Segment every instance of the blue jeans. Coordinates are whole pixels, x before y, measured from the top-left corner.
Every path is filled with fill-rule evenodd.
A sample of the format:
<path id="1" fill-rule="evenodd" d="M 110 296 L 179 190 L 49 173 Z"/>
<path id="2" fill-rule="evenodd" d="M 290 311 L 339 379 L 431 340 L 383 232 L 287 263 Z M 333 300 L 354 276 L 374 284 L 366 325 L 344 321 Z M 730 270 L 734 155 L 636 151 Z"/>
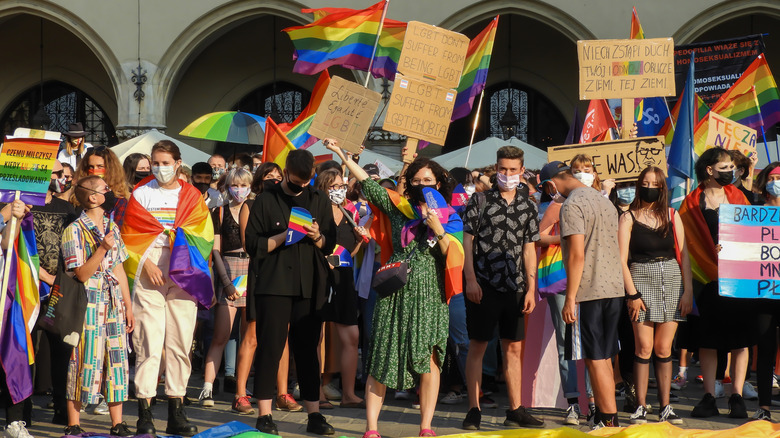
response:
<path id="1" fill-rule="evenodd" d="M 237 356 L 237 347 L 240 335 L 241 319 L 241 312 L 239 308 L 236 313 L 236 317 L 233 325 L 231 329 L 231 335 L 224 349 L 224 356 L 225 376 L 235 377 L 236 362 Z"/>
<path id="2" fill-rule="evenodd" d="M 455 348 L 458 368 L 465 382 L 466 357 L 467 358 L 469 346 L 469 340 L 466 321 L 465 294 L 461 293 L 452 297 L 449 304 L 449 334 L 452 344 Z"/>
<path id="3" fill-rule="evenodd" d="M 564 355 L 565 339 L 565 331 L 566 325 L 562 317 L 562 310 L 565 300 L 565 294 L 560 293 L 555 295 L 547 297 L 549 307 L 552 321 L 555 329 L 558 354 L 559 370 L 561 382 L 565 398 L 573 398 L 581 396 L 578 389 L 576 361 L 570 360 L 566 360 Z M 587 396 L 591 398 L 593 393 L 587 369 L 585 371 L 585 381 Z"/>

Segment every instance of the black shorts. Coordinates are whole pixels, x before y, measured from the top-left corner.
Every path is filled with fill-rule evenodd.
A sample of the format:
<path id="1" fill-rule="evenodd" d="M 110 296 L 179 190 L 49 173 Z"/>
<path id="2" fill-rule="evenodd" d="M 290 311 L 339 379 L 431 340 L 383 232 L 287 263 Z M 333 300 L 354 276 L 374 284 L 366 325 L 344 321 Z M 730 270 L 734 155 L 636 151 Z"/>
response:
<path id="1" fill-rule="evenodd" d="M 356 290 L 353 277 L 353 269 L 346 267 L 341 267 L 330 270 L 328 287 L 326 302 L 322 307 L 321 314 L 323 321 L 332 322 L 345 325 L 358 325 L 359 307 L 358 293 Z"/>
<path id="2" fill-rule="evenodd" d="M 611 358 L 619 352 L 618 331 L 621 312 L 624 301 L 624 297 L 617 297 L 580 302 L 579 317 L 582 354 L 584 359 L 599 360 Z"/>
<path id="3" fill-rule="evenodd" d="M 492 287 L 480 284 L 482 291 L 482 299 L 479 305 L 467 299 L 465 301 L 466 305 L 467 327 L 469 339 L 486 342 L 492 340 L 495 332 L 496 323 L 498 325 L 500 339 L 506 339 L 516 341 L 524 340 L 525 330 L 525 324 L 523 312 L 525 296 L 525 292 L 520 293 L 514 292 L 499 292 Z"/>

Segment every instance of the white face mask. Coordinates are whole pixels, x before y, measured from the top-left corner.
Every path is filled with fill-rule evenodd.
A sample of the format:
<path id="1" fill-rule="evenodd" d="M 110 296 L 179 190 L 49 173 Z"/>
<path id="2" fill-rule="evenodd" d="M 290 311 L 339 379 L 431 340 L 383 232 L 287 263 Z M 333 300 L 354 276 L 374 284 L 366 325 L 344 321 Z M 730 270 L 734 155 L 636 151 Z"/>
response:
<path id="1" fill-rule="evenodd" d="M 329 189 L 328 191 L 329 197 L 333 204 L 338 205 L 342 204 L 346 198 L 346 192 L 347 192 L 346 188 L 341 188 L 339 189 Z"/>
<path id="2" fill-rule="evenodd" d="M 244 202 L 248 196 L 250 192 L 250 187 L 230 187 L 229 190 L 230 195 L 239 203 Z"/>
<path id="3" fill-rule="evenodd" d="M 593 184 L 595 179 L 595 174 L 591 173 L 582 172 L 578 172 L 573 175 L 576 179 L 585 185 L 591 188 Z"/>
<path id="4" fill-rule="evenodd" d="M 521 174 L 511 175 L 506 175 L 501 173 L 497 173 L 496 175 L 499 188 L 504 191 L 510 191 L 516 188 L 520 183 L 521 179 Z"/>
<path id="5" fill-rule="evenodd" d="M 175 177 L 176 173 L 175 166 L 152 166 L 152 173 L 158 181 L 158 182 L 162 184 L 166 184 L 172 181 Z"/>

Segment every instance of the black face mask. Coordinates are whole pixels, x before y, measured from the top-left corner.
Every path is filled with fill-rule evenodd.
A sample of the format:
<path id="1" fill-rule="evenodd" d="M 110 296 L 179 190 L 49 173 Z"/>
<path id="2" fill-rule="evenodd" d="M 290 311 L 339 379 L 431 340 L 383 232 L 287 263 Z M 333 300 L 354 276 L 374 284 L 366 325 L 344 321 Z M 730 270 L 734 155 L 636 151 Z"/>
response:
<path id="1" fill-rule="evenodd" d="M 658 188 L 643 187 L 639 187 L 639 195 L 640 199 L 644 202 L 651 203 L 655 202 L 659 199 L 662 191 Z"/>
<path id="2" fill-rule="evenodd" d="M 270 190 L 276 186 L 279 182 L 279 180 L 273 179 L 269 179 L 267 180 L 263 180 L 262 185 L 262 189 L 264 192 Z"/>
<path id="3" fill-rule="evenodd" d="M 209 183 L 201 182 L 196 182 L 198 183 L 193 183 L 194 188 L 195 187 L 199 190 L 202 195 L 205 194 L 208 189 L 209 189 L 210 185 Z"/>
<path id="4" fill-rule="evenodd" d="M 64 178 L 60 179 L 52 179 L 49 186 L 48 190 L 53 193 L 62 193 L 66 191 L 70 188 L 68 183 L 63 182 Z"/>
<path id="5" fill-rule="evenodd" d="M 418 203 L 424 203 L 425 199 L 423 193 L 423 189 L 427 187 L 436 190 L 436 184 L 429 185 L 419 184 L 417 185 L 410 185 L 408 188 L 408 192 L 412 200 Z"/>
<path id="6" fill-rule="evenodd" d="M 134 176 L 134 180 L 135 184 L 137 184 L 145 178 L 149 176 L 150 175 L 150 171 L 136 171 Z"/>
<path id="7" fill-rule="evenodd" d="M 715 182 L 717 182 L 721 186 L 725 186 L 731 184 L 734 178 L 734 171 L 733 170 L 729 171 L 720 171 L 716 172 Z"/>
<path id="8" fill-rule="evenodd" d="M 105 198 L 104 202 L 100 206 L 105 212 L 109 212 L 113 210 L 116 204 L 117 199 L 112 190 L 103 194 Z"/>
<path id="9" fill-rule="evenodd" d="M 297 195 L 297 194 L 301 193 L 304 189 L 304 187 L 296 184 L 291 183 L 288 179 L 287 182 L 287 187 L 292 193 Z"/>

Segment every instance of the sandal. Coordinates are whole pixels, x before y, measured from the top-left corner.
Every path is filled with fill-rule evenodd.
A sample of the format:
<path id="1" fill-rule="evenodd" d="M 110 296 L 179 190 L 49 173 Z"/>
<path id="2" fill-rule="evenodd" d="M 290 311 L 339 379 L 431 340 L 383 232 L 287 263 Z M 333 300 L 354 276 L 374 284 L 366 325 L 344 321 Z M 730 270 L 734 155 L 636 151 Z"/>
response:
<path id="1" fill-rule="evenodd" d="M 319 401 L 319 409 L 322 410 L 329 409 L 333 409 L 335 408 L 333 404 L 326 400 L 322 401 Z"/>
<path id="2" fill-rule="evenodd" d="M 381 435 L 375 430 L 370 430 L 365 432 L 362 438 L 381 438 Z"/>
<path id="3" fill-rule="evenodd" d="M 437 436 L 435 432 L 431 429 L 422 429 L 419 434 L 418 436 L 421 437 L 435 437 Z"/>

